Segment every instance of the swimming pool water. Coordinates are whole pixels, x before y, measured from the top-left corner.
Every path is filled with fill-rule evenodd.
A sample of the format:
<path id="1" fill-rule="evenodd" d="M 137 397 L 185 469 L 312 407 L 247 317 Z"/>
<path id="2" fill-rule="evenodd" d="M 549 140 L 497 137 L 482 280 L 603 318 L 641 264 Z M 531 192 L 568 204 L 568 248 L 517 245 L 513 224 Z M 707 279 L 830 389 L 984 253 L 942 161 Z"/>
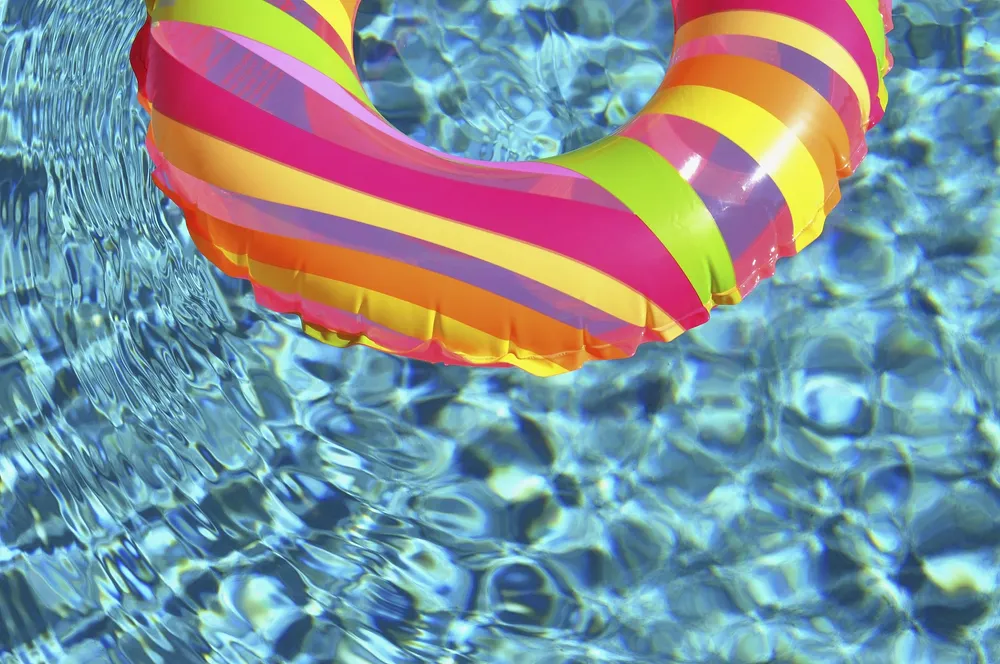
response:
<path id="1" fill-rule="evenodd" d="M 258 308 L 247 285 L 224 277 L 196 253 L 177 212 L 151 184 L 127 51 L 144 9 L 139 0 L 0 0 L 0 662 L 574 663 L 1000 663 L 1000 203 L 1000 2 L 940 0 L 897 4 L 889 114 L 870 136 L 871 154 L 845 190 L 822 238 L 739 305 L 671 344 L 644 347 L 632 361 L 593 364 L 567 376 L 542 381 L 520 373 L 433 367 L 358 349 L 330 349 L 299 334 L 296 320 Z M 578 147 L 622 124 L 648 97 L 662 76 L 671 27 L 669 12 L 649 0 L 365 1 L 357 41 L 367 85 L 381 111 L 417 139 L 450 151 L 492 159 L 529 158 Z"/>

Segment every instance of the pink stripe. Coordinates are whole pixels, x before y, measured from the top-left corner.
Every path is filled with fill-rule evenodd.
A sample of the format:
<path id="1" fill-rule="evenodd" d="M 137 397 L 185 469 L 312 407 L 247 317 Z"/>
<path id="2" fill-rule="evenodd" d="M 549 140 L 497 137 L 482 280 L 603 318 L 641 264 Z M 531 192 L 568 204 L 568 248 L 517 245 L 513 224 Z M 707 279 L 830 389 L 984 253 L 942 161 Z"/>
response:
<path id="1" fill-rule="evenodd" d="M 888 33 L 894 29 L 892 14 L 892 0 L 880 0 L 880 11 L 883 21 L 885 32 Z M 886 70 L 883 74 L 887 73 L 894 67 L 894 60 L 887 39 L 885 47 Z"/>
<path id="2" fill-rule="evenodd" d="M 382 160 L 454 180 L 591 203 L 615 210 L 627 211 L 627 207 L 610 193 L 589 180 L 556 174 L 533 173 L 471 166 L 446 159 L 439 153 L 414 149 L 400 142 L 398 133 L 386 134 L 386 126 L 381 122 L 370 125 L 371 115 L 366 113 L 359 118 L 331 101 L 275 65 L 213 28 L 198 25 L 172 22 L 156 24 L 152 37 L 172 56 L 200 76 L 288 123 L 349 149 Z M 259 83 L 264 81 L 270 82 L 264 91 Z"/>
<path id="3" fill-rule="evenodd" d="M 153 143 L 148 146 L 160 181 L 205 214 L 244 230 L 327 245 L 337 246 L 386 258 L 453 278 L 510 300 L 570 326 L 576 327 L 632 353 L 641 330 L 590 307 L 572 297 L 482 260 L 402 235 L 321 213 L 268 203 L 222 190 L 189 175 L 163 159 Z M 215 237 L 209 228 L 202 235 Z"/>
<path id="4" fill-rule="evenodd" d="M 893 28 L 892 7 L 892 0 L 880 0 L 880 11 L 883 21 L 886 33 L 890 32 Z"/>
<path id="5" fill-rule="evenodd" d="M 701 322 L 706 312 L 686 276 L 650 229 L 636 215 L 568 200 L 455 182 L 355 153 L 284 122 L 207 81 L 166 53 L 154 38 L 149 76 L 153 106 L 161 113 L 181 123 L 290 166 L 368 194 L 550 250 L 591 266 L 622 282 L 656 303 L 685 328 Z M 620 251 L 607 251 L 607 242 L 612 240 Z"/>
<path id="6" fill-rule="evenodd" d="M 871 110 L 868 127 L 872 126 L 882 118 L 883 112 L 878 97 L 880 76 L 875 55 L 864 27 L 850 6 L 843 0 L 817 0 L 811 3 L 800 0 L 674 0 L 675 30 L 696 19 L 716 13 L 737 10 L 759 11 L 785 15 L 813 26 L 838 42 L 846 49 L 862 70 L 868 88 Z"/>
<path id="7" fill-rule="evenodd" d="M 461 157 L 444 153 L 427 146 L 402 133 L 359 101 L 340 85 L 325 75 L 306 64 L 269 46 L 227 31 L 216 30 L 282 70 L 322 96 L 372 127 L 409 146 L 453 162 L 490 169 L 528 173 L 552 174 L 577 179 L 584 178 L 578 173 L 557 165 L 543 162 L 489 162 Z"/>
<path id="8" fill-rule="evenodd" d="M 838 174 L 843 177 L 853 172 L 859 165 L 866 152 L 864 128 L 861 121 L 860 106 L 855 92 L 838 73 L 819 60 L 798 50 L 767 39 L 741 35 L 729 35 L 719 36 L 711 35 L 688 41 L 672 54 L 671 64 L 676 64 L 685 60 L 705 55 L 717 54 L 740 55 L 773 65 L 795 75 L 795 71 L 790 71 L 782 60 L 782 51 L 786 54 L 793 53 L 804 62 L 811 61 L 825 70 L 825 90 L 814 87 L 828 102 L 837 113 L 847 133 L 851 153 L 846 164 L 838 163 Z M 814 81 L 803 81 L 812 86 Z"/>

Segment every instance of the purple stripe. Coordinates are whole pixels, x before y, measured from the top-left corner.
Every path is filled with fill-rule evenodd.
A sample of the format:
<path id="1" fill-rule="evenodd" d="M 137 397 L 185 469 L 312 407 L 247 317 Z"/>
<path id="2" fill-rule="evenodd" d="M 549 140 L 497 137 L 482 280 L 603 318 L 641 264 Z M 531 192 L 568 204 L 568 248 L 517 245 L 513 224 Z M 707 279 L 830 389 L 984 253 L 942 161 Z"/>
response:
<path id="1" fill-rule="evenodd" d="M 734 262 L 747 251 L 768 228 L 785 204 L 784 197 L 770 176 L 762 170 L 753 158 L 732 141 L 713 129 L 689 119 L 671 115 L 648 114 L 638 116 L 622 130 L 622 134 L 644 143 L 655 150 L 684 176 L 711 213 Z M 689 170 L 688 165 L 703 160 L 698 168 Z"/>
<path id="2" fill-rule="evenodd" d="M 615 211 L 568 199 L 502 191 L 481 185 L 465 184 L 458 186 L 434 174 L 385 161 L 325 140 L 279 120 L 201 77 L 161 49 L 154 38 L 150 71 L 151 104 L 163 115 L 189 127 L 291 167 L 351 189 L 501 236 L 544 247 L 550 252 L 585 264 L 630 287 L 686 325 L 707 315 L 689 281 L 649 228 L 634 214 Z M 593 240 L 613 228 L 619 240 L 631 245 L 628 259 Z"/>
<path id="3" fill-rule="evenodd" d="M 310 131 L 309 121 L 301 88 L 279 69 L 261 60 L 234 42 L 220 38 L 204 42 L 213 46 L 213 57 L 206 61 L 200 73 L 208 79 L 225 88 L 250 103 L 262 108 L 280 109 L 283 119 Z"/>
<path id="4" fill-rule="evenodd" d="M 290 16 L 294 18 L 312 31 L 316 32 L 323 26 L 332 31 L 332 29 L 329 25 L 315 9 L 301 0 L 263 0 L 266 2 Z"/>
<path id="5" fill-rule="evenodd" d="M 775 64 L 798 78 L 811 87 L 824 98 L 829 100 L 831 96 L 833 70 L 820 60 L 800 50 L 782 43 L 777 43 L 779 61 L 771 64 Z"/>
<path id="6" fill-rule="evenodd" d="M 624 212 L 629 208 L 608 192 L 573 171 L 542 162 L 487 163 L 447 156 L 412 140 L 384 123 L 331 81 L 321 78 L 342 93 L 340 98 L 327 96 L 326 92 L 311 88 L 299 78 L 250 48 L 263 48 L 238 36 L 214 29 L 190 24 L 165 23 L 157 26 L 154 37 L 173 57 L 200 76 L 282 120 L 305 131 L 384 160 L 389 159 L 399 165 L 405 164 L 440 177 L 477 185 L 574 200 Z M 245 86 L 244 80 L 267 79 L 274 85 L 266 95 Z M 273 77 L 275 71 L 281 72 L 279 83 Z M 350 99 L 355 106 L 343 106 Z M 478 169 L 469 169 L 465 165 L 475 165 Z"/>
<path id="7" fill-rule="evenodd" d="M 859 103 L 855 93 L 848 83 L 834 70 L 821 61 L 802 51 L 770 39 L 743 35 L 704 36 L 686 43 L 674 54 L 674 63 L 704 55 L 725 54 L 746 57 L 777 67 L 797 77 L 825 98 L 839 115 L 847 133 L 851 149 L 850 164 L 855 168 L 864 152 L 864 136 Z"/>
<path id="8" fill-rule="evenodd" d="M 207 214 L 239 227 L 259 232 L 340 247 L 383 257 L 438 273 L 493 293 L 578 329 L 584 329 L 608 342 L 621 335 L 635 335 L 636 328 L 587 304 L 517 273 L 447 248 L 369 225 L 315 211 L 261 200 L 227 191 L 206 183 L 165 164 L 161 175 L 172 190 L 181 191 Z"/>
<path id="9" fill-rule="evenodd" d="M 708 193 L 698 180 L 713 178 L 711 172 L 702 172 L 701 177 L 695 177 L 691 183 L 713 215 L 734 261 L 744 254 L 766 229 L 770 226 L 785 204 L 784 198 L 776 184 L 767 173 L 763 171 L 751 156 L 726 137 L 721 136 L 710 156 L 710 161 L 721 168 L 740 174 L 740 186 L 731 188 L 728 196 L 716 196 Z"/>
<path id="10" fill-rule="evenodd" d="M 350 45 L 345 43 L 341 37 L 322 15 L 307 3 L 302 0 L 264 0 L 269 4 L 293 18 L 316 34 L 342 58 L 351 68 L 356 69 L 349 50 Z"/>

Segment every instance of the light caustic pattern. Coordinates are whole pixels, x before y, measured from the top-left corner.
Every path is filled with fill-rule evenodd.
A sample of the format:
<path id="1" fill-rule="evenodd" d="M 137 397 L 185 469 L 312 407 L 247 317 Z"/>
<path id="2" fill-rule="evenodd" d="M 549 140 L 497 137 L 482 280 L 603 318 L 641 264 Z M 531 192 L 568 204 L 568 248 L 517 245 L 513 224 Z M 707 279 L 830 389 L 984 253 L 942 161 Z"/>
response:
<path id="1" fill-rule="evenodd" d="M 306 332 L 334 345 L 362 344 L 407 357 L 445 363 L 519 367 L 537 375 L 552 375 L 575 369 L 590 359 L 625 359 L 645 341 L 667 341 L 708 320 L 713 305 L 737 303 L 774 270 L 777 258 L 795 254 L 821 234 L 825 217 L 840 199 L 839 179 L 851 174 L 866 153 L 865 132 L 882 118 L 887 101 L 883 78 L 892 65 L 884 34 L 891 28 L 889 0 L 830 0 L 818 4 L 789 0 L 674 0 L 675 40 L 670 69 L 648 105 L 618 132 L 587 147 L 539 162 L 487 163 L 443 154 L 405 137 L 381 117 L 363 91 L 351 50 L 356 0 L 148 0 L 150 15 L 131 51 L 141 101 L 152 114 L 147 146 L 156 164 L 154 181 L 183 211 L 198 248 L 227 274 L 252 281 L 259 301 L 272 309 L 300 314 Z"/>

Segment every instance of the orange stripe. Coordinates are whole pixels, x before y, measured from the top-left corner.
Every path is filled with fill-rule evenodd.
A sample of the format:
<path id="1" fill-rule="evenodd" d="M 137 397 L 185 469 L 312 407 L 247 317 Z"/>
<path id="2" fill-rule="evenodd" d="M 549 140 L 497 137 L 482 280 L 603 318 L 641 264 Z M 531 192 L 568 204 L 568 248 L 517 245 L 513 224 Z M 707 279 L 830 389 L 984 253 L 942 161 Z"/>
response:
<path id="1" fill-rule="evenodd" d="M 435 363 L 441 363 L 439 352 L 433 347 L 402 351 L 384 347 L 364 334 L 347 334 L 303 320 L 302 327 L 305 334 L 329 345 L 339 348 L 346 348 L 354 346 L 363 346 L 400 357 Z M 545 377 L 563 374 L 576 369 L 592 358 L 582 351 L 575 354 L 573 369 L 560 366 L 547 359 L 520 358 L 513 352 L 494 362 L 473 365 L 489 367 L 518 368 L 536 376 Z M 465 358 L 449 355 L 449 359 L 445 359 L 445 364 L 470 366 Z"/>
<path id="2" fill-rule="evenodd" d="M 253 260 L 244 254 L 230 254 L 195 232 L 190 235 L 199 251 L 229 276 L 250 281 L 274 292 L 297 295 L 313 302 L 320 301 L 314 292 L 318 289 L 325 291 L 324 281 L 347 288 L 338 292 L 340 301 L 335 308 L 345 312 L 349 311 L 352 303 L 364 305 L 369 296 L 389 297 L 373 291 L 311 275 L 312 279 L 302 280 L 300 273 Z M 537 376 L 551 376 L 571 371 L 594 357 L 582 348 L 551 359 L 538 356 L 534 351 L 517 347 L 513 342 L 500 340 L 473 330 L 480 338 L 465 336 L 458 329 L 442 333 L 450 338 L 446 350 L 440 337 L 434 336 L 445 355 L 462 365 L 486 365 L 501 364 L 517 367 Z M 338 347 L 360 344 L 391 354 L 419 359 L 427 359 L 433 352 L 432 348 L 402 349 L 383 346 L 363 334 L 357 335 L 327 330 L 321 326 L 303 319 L 302 327 L 306 334 Z M 490 342 L 500 342 L 503 349 L 491 347 Z M 462 352 L 467 347 L 475 347 L 478 352 Z M 372 312 L 368 309 L 362 314 L 370 317 Z M 457 321 L 452 321 L 450 325 L 463 325 Z M 193 216 L 188 216 L 188 224 L 192 223 Z M 443 323 L 446 319 L 442 316 L 438 320 Z"/>
<path id="3" fill-rule="evenodd" d="M 813 26 L 783 15 L 743 10 L 731 10 L 705 16 L 686 24 L 675 34 L 674 49 L 698 38 L 720 35 L 742 35 L 759 37 L 790 46 L 806 53 L 823 62 L 842 77 L 855 92 L 861 112 L 862 125 L 866 127 L 871 111 L 870 105 L 871 99 L 864 73 L 848 51 L 834 39 Z"/>
<path id="4" fill-rule="evenodd" d="M 674 65 L 670 68 L 662 86 L 699 85 L 723 90 L 746 99 L 771 114 L 796 135 L 811 155 L 820 172 L 826 197 L 825 209 L 828 214 L 840 200 L 838 169 L 850 165 L 850 145 L 848 135 L 838 114 L 825 98 L 796 76 L 778 67 L 742 56 L 722 54 L 711 54 L 688 59 Z"/>
<path id="5" fill-rule="evenodd" d="M 513 341 L 518 346 L 546 356 L 585 346 L 603 360 L 627 357 L 623 351 L 579 329 L 548 317 L 528 307 L 444 275 L 389 259 L 341 247 L 291 239 L 242 229 L 208 215 L 200 214 L 189 222 L 191 234 L 199 234 L 230 253 L 247 255 L 256 261 L 289 270 L 303 271 L 388 295 L 449 317 L 492 336 Z M 373 321 L 393 329 L 392 321 Z M 475 353 L 477 349 L 467 349 L 467 353 Z"/>
<path id="6" fill-rule="evenodd" d="M 339 1 L 346 11 L 352 22 L 352 27 L 355 20 L 356 13 L 360 5 L 360 0 L 331 0 L 334 1 Z"/>

